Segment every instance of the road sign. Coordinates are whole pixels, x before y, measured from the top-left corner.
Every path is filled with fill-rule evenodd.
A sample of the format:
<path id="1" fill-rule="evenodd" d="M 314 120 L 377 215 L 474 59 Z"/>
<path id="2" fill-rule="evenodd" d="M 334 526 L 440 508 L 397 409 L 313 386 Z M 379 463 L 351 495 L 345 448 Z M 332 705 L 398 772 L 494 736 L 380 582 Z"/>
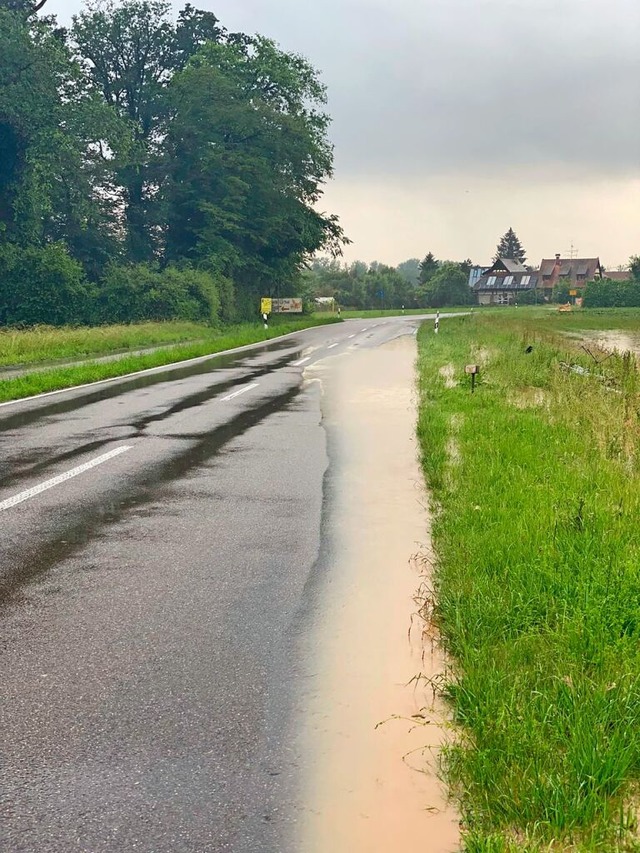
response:
<path id="1" fill-rule="evenodd" d="M 261 300 L 261 305 L 260 310 L 261 314 L 268 314 L 272 313 L 272 299 L 263 297 Z"/>
<path id="2" fill-rule="evenodd" d="M 279 298 L 271 300 L 272 306 L 272 312 L 276 314 L 293 313 L 303 313 L 303 302 L 302 298 Z"/>

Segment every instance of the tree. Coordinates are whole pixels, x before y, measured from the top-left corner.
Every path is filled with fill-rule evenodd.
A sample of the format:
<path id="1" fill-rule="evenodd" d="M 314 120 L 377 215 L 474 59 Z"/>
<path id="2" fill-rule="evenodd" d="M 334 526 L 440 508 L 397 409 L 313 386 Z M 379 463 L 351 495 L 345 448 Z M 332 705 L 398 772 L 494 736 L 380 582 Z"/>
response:
<path id="1" fill-rule="evenodd" d="M 4 8 L 11 12 L 13 12 L 23 16 L 29 16 L 34 14 L 41 10 L 48 0 L 0 0 L 0 9 Z"/>
<path id="2" fill-rule="evenodd" d="M 408 283 L 414 287 L 416 287 L 419 281 L 420 269 L 420 260 L 417 258 L 413 258 L 402 262 L 397 266 L 397 270 L 405 279 Z"/>
<path id="3" fill-rule="evenodd" d="M 71 33 L 78 52 L 84 61 L 95 88 L 113 110 L 130 124 L 135 143 L 126 151 L 117 150 L 118 178 L 121 184 L 127 235 L 127 255 L 134 261 L 148 260 L 158 254 L 161 248 L 163 217 L 159 204 L 161 187 L 165 178 L 164 146 L 170 115 L 167 87 L 173 75 L 184 67 L 190 58 L 204 43 L 221 39 L 223 32 L 215 15 L 186 6 L 179 14 L 176 25 L 170 19 L 170 5 L 162 0 L 126 0 L 118 7 L 112 2 L 101 3 L 74 17 Z"/>
<path id="4" fill-rule="evenodd" d="M 635 280 L 640 281 L 640 255 L 635 255 L 630 257 L 629 262 L 629 268 L 631 272 L 632 276 Z"/>
<path id="5" fill-rule="evenodd" d="M 494 261 L 500 258 L 513 260 L 518 262 L 524 264 L 526 260 L 526 254 L 524 249 L 513 229 L 510 227 L 500 240 L 497 246 L 496 253 L 494 257 Z"/>
<path id="6" fill-rule="evenodd" d="M 423 285 L 427 283 L 439 268 L 439 262 L 435 257 L 432 252 L 429 252 L 420 264 L 419 271 L 419 284 Z"/>
<path id="7" fill-rule="evenodd" d="M 99 189 L 109 168 L 97 153 L 121 133 L 126 134 L 109 109 L 88 90 L 80 67 L 72 58 L 61 34 L 49 20 L 27 19 L 0 8 L 0 193 L 0 235 L 17 242 L 31 243 L 68 238 L 71 229 L 84 236 L 97 233 L 107 204 Z M 97 247 L 105 235 L 102 230 L 92 243 Z"/>
<path id="8" fill-rule="evenodd" d="M 338 255 L 345 238 L 336 218 L 317 211 L 322 182 L 332 174 L 332 149 L 326 135 L 329 119 L 322 109 L 326 95 L 314 69 L 301 56 L 282 52 L 269 40 L 259 37 L 241 42 L 208 43 L 171 82 L 171 103 L 175 114 L 167 133 L 171 170 L 167 193 L 167 258 L 186 258 L 198 263 L 208 258 L 220 272 L 235 279 L 243 302 L 248 305 L 257 293 L 271 294 L 274 281 L 279 283 L 281 295 L 294 286 L 307 259 L 319 249 Z"/>
<path id="9" fill-rule="evenodd" d="M 421 304 L 426 307 L 433 307 L 437 308 L 447 305 L 459 305 L 469 304 L 472 299 L 472 293 L 468 285 L 468 278 L 458 263 L 448 261 L 441 264 L 438 270 L 431 277 L 427 283 L 420 288 L 419 293 Z"/>

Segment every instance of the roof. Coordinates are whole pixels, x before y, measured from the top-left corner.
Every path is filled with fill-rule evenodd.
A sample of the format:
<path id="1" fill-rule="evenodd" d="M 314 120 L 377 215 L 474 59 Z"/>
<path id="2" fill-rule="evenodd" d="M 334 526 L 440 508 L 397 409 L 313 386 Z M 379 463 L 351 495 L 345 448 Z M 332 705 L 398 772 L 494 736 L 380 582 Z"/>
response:
<path id="1" fill-rule="evenodd" d="M 589 258 L 571 259 L 564 258 L 542 259 L 539 272 L 541 276 L 553 276 L 557 265 L 559 266 L 558 277 L 583 275 L 588 279 L 594 278 L 600 266 L 599 258 Z"/>
<path id="2" fill-rule="evenodd" d="M 538 280 L 538 274 L 525 271 L 511 274 L 496 275 L 489 271 L 483 275 L 473 284 L 473 291 L 508 291 L 531 290 L 536 288 Z"/>
<path id="3" fill-rule="evenodd" d="M 514 260 L 505 258 L 496 258 L 493 264 L 488 271 L 489 272 L 503 270 L 509 273 L 516 273 L 527 272 L 526 267 Z"/>
<path id="4" fill-rule="evenodd" d="M 623 271 L 605 271 L 603 274 L 604 277 L 614 281 L 626 281 L 630 280 L 632 276 L 630 270 L 625 270 Z"/>
<path id="5" fill-rule="evenodd" d="M 506 268 L 510 273 L 519 273 L 526 272 L 526 267 L 519 262 L 511 259 L 500 259 Z"/>

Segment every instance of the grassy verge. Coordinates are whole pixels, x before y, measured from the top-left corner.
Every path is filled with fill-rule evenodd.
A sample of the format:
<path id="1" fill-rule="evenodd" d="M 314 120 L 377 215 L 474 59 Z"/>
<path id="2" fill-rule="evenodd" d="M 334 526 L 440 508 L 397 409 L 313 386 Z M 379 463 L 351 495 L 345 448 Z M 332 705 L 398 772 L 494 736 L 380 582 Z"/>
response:
<path id="1" fill-rule="evenodd" d="M 598 366 L 577 348 L 570 360 L 590 372 L 582 375 L 562 367 L 570 342 L 532 336 L 535 318 L 511 314 L 479 314 L 446 323 L 437 337 L 426 324 L 419 333 L 420 411 L 418 427 L 425 473 L 436 507 L 433 535 L 438 559 L 435 575 L 436 602 L 433 613 L 454 666 L 445 688 L 461 735 L 444 757 L 447 778 L 462 807 L 467 851 L 562 849 L 599 850 L 639 849 L 640 709 L 640 376 L 632 358 L 615 356 Z M 482 372 L 476 393 L 471 395 L 464 365 L 479 362 Z"/>
<path id="2" fill-rule="evenodd" d="M 0 329 L 0 366 L 33 364 L 57 360 L 69 360 L 101 355 L 132 349 L 215 338 L 220 332 L 203 324 L 180 322 L 149 323 L 74 328 L 70 327 L 57 328 L 44 326 L 26 330 Z"/>
<path id="3" fill-rule="evenodd" d="M 62 389 L 110 378 L 122 376 L 134 372 L 185 360 L 271 339 L 306 328 L 336 321 L 329 318 L 307 318 L 303 320 L 273 323 L 267 332 L 261 325 L 249 324 L 240 325 L 215 334 L 211 332 L 208 340 L 185 344 L 141 355 L 125 356 L 115 361 L 85 363 L 80 365 L 62 367 L 30 373 L 17 377 L 0 381 L 0 401 L 14 400 L 50 391 Z"/>

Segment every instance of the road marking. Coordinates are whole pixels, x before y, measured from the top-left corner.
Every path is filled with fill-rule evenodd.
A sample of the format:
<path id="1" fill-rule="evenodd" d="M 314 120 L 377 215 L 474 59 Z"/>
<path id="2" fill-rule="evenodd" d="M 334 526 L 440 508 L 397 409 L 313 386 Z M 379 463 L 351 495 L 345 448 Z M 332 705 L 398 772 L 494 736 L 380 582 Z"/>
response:
<path id="1" fill-rule="evenodd" d="M 327 349 L 331 349 L 338 346 L 340 344 L 336 343 L 334 343 L 329 345 L 328 345 Z"/>
<path id="2" fill-rule="evenodd" d="M 0 511 L 8 509 L 41 493 L 73 478 L 124 453 L 132 448 L 132 446 L 124 445 L 95 458 L 60 475 L 46 481 L 32 488 L 19 493 L 10 498 L 0 502 Z"/>
<path id="3" fill-rule="evenodd" d="M 155 367 L 143 369 L 118 376 L 72 386 L 48 392 L 41 393 L 18 399 L 0 402 L 0 408 L 17 405 L 79 390 L 105 384 L 121 382 L 140 375 L 167 372 L 177 368 L 188 366 L 217 358 L 224 355 L 247 352 L 267 346 L 270 341 L 260 341 L 253 343 L 180 361 Z M 308 331 L 312 331 L 320 327 L 314 326 L 275 337 L 269 340 L 283 340 Z"/>
<path id="4" fill-rule="evenodd" d="M 292 363 L 293 366 L 299 366 L 309 361 L 311 357 L 312 356 L 309 356 Z"/>
<path id="5" fill-rule="evenodd" d="M 350 340 L 351 339 L 355 337 L 355 334 L 350 335 L 348 336 Z"/>
<path id="6" fill-rule="evenodd" d="M 368 329 L 368 327 L 366 327 L 360 331 L 362 332 L 360 333 L 366 332 Z"/>
<path id="7" fill-rule="evenodd" d="M 257 387 L 259 383 L 253 383 L 242 388 L 220 399 L 222 403 L 233 399 Z"/>

